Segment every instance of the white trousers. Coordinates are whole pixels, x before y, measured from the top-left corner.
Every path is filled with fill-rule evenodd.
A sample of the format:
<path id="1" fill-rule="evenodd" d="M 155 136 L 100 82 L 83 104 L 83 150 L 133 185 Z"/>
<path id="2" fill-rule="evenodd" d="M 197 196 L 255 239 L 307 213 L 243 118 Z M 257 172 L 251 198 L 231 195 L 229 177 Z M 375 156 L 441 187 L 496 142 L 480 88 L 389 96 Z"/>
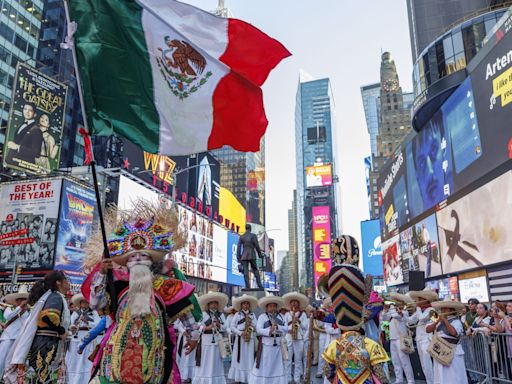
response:
<path id="1" fill-rule="evenodd" d="M 317 373 L 323 373 L 323 368 L 325 364 L 325 360 L 321 357 L 323 352 L 324 352 L 328 345 L 326 340 L 329 340 L 328 335 L 325 333 L 320 333 L 319 338 L 318 359 L 318 364 Z"/>
<path id="2" fill-rule="evenodd" d="M 304 340 L 296 340 L 294 341 L 288 341 L 288 345 L 289 357 L 287 364 L 287 376 L 289 381 L 293 379 L 295 382 L 299 382 L 301 377 L 303 373 L 303 366 L 304 344 Z M 292 357 L 294 362 L 294 367 L 293 378 L 292 375 L 291 368 L 292 362 Z"/>
<path id="3" fill-rule="evenodd" d="M 431 357 L 427 350 L 430 344 L 430 340 L 427 338 L 423 338 L 416 341 L 417 348 L 420 361 L 425 378 L 427 384 L 433 384 L 434 382 L 433 362 Z"/>
<path id="4" fill-rule="evenodd" d="M 391 340 L 390 345 L 392 363 L 393 363 L 395 375 L 395 384 L 403 384 L 403 376 L 405 372 L 405 374 L 408 384 L 415 384 L 414 375 L 412 367 L 410 360 L 409 355 L 400 350 L 400 340 Z"/>

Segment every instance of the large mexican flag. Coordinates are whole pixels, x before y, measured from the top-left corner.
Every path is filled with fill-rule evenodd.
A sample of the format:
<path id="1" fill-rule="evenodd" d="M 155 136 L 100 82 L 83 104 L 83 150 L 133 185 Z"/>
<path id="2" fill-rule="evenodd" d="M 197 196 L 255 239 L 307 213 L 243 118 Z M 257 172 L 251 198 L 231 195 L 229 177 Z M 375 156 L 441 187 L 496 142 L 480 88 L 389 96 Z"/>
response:
<path id="1" fill-rule="evenodd" d="M 189 5 L 173 0 L 68 0 L 72 22 L 77 21 L 77 30 L 74 36 L 85 99 L 87 118 L 93 134 L 101 135 L 120 134 L 150 152 L 171 155 L 184 155 L 228 145 L 240 151 L 258 151 L 261 138 L 268 124 L 265 114 L 261 88 L 269 73 L 282 59 L 290 55 L 284 46 L 251 25 L 240 20 L 221 18 Z"/>

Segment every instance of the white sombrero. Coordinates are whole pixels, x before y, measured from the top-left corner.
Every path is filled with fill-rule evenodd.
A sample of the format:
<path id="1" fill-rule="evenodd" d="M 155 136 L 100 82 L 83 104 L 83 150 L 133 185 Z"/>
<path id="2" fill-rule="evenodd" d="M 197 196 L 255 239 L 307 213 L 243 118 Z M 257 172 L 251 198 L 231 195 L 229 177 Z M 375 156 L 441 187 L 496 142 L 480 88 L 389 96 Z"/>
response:
<path id="1" fill-rule="evenodd" d="M 223 293 L 219 292 L 210 292 L 208 293 L 203 295 L 198 298 L 199 303 L 201 308 L 204 312 L 208 310 L 208 303 L 217 301 L 218 305 L 219 310 L 220 310 L 226 306 L 229 300 L 227 295 Z"/>
<path id="2" fill-rule="evenodd" d="M 451 300 L 449 296 L 446 296 L 443 301 L 437 301 L 432 303 L 432 307 L 437 310 L 439 310 L 443 308 L 453 309 L 456 311 L 460 311 L 462 310 L 466 307 L 463 303 Z"/>
<path id="3" fill-rule="evenodd" d="M 75 294 L 72 298 L 71 301 L 75 306 L 79 306 L 82 300 L 83 301 L 87 301 L 83 295 L 82 293 L 77 293 L 79 294 Z"/>
<path id="4" fill-rule="evenodd" d="M 224 313 L 230 314 L 229 313 L 233 310 L 234 310 L 236 309 L 232 306 L 228 306 L 224 308 Z"/>
<path id="5" fill-rule="evenodd" d="M 409 292 L 409 296 L 415 301 L 419 301 L 426 300 L 430 302 L 440 301 L 437 293 L 431 289 L 425 288 L 424 290 L 418 291 L 411 291 Z"/>
<path id="6" fill-rule="evenodd" d="M 301 310 L 305 310 L 305 309 L 309 303 L 309 302 L 308 298 L 304 295 L 298 292 L 291 292 L 286 294 L 283 296 L 284 306 L 289 307 L 291 301 L 296 300 L 299 302 L 300 308 Z"/>
<path id="7" fill-rule="evenodd" d="M 414 301 L 410 296 L 398 293 L 391 293 L 389 296 L 390 299 L 394 301 L 400 302 L 406 304 L 410 304 L 414 303 Z"/>
<path id="8" fill-rule="evenodd" d="M 241 310 L 241 306 L 243 302 L 248 302 L 250 306 L 250 311 L 254 311 L 258 305 L 258 300 L 254 297 L 246 294 L 242 295 L 243 296 L 233 298 L 233 306 L 235 310 L 240 311 Z"/>
<path id="9" fill-rule="evenodd" d="M 16 305 L 16 300 L 21 299 L 27 299 L 29 295 L 28 291 L 28 287 L 25 285 L 21 285 L 17 293 L 13 293 L 6 295 L 3 299 L 4 302 L 11 305 Z"/>
<path id="10" fill-rule="evenodd" d="M 266 306 L 273 303 L 277 304 L 277 309 L 280 310 L 283 306 L 284 308 L 284 302 L 282 298 L 277 296 L 270 295 L 268 296 L 262 297 L 262 298 L 258 300 L 258 306 L 264 311 L 266 311 Z"/>

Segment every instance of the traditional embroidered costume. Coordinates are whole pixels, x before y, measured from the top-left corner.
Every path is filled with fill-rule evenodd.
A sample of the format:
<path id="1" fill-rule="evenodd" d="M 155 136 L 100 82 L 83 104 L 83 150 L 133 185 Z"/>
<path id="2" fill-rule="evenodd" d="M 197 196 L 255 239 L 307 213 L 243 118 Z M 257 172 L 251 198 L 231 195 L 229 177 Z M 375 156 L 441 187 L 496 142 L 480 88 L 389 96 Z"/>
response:
<path id="1" fill-rule="evenodd" d="M 303 363 L 306 347 L 305 343 L 308 332 L 308 327 L 309 323 L 308 318 L 304 310 L 308 304 L 308 298 L 304 295 L 297 292 L 291 292 L 284 295 L 283 298 L 285 306 L 291 310 L 285 315 L 285 321 L 288 327 L 288 331 L 286 338 L 289 354 L 287 364 L 287 375 L 289 381 L 294 380 L 295 382 L 299 382 L 304 373 L 304 367 Z M 290 308 L 290 303 L 294 300 L 299 301 L 299 307 L 297 311 Z M 292 372 L 292 360 L 294 364 L 293 374 Z"/>
<path id="2" fill-rule="evenodd" d="M 342 236 L 333 242 L 333 265 L 326 280 L 327 286 L 319 289 L 328 292 L 332 301 L 336 323 L 342 334 L 336 340 L 332 341 L 322 355 L 326 362 L 325 372 L 329 382 L 340 384 L 358 384 L 389 383 L 388 379 L 384 373 L 384 365 L 389 359 L 383 348 L 377 343 L 361 334 L 360 330 L 364 323 L 363 317 L 364 305 L 370 293 L 371 284 L 365 284 L 365 279 L 362 273 L 357 267 L 359 251 L 356 240 L 350 236 Z"/>
<path id="3" fill-rule="evenodd" d="M 256 327 L 257 320 L 254 311 L 258 303 L 256 298 L 248 295 L 244 295 L 233 299 L 233 305 L 236 311 L 231 322 L 231 329 L 232 333 L 235 337 L 234 346 L 230 369 L 228 374 L 228 378 L 237 382 L 248 383 L 249 375 L 254 365 L 255 349 Z M 249 303 L 250 308 L 246 311 L 242 309 L 242 303 Z"/>
<path id="4" fill-rule="evenodd" d="M 130 296 L 132 272 L 123 268 L 131 255 L 143 253 L 149 255 L 153 266 L 163 260 L 166 253 L 170 252 L 174 246 L 182 246 L 182 235 L 176 231 L 177 219 L 174 212 L 138 201 L 131 212 L 111 212 L 113 225 L 108 243 L 112 260 L 120 267 L 113 270 L 114 287 L 107 287 L 107 276 L 102 273 L 99 264 L 95 266 L 82 286 L 82 291 L 89 300 L 92 308 L 112 310 L 116 301 L 117 307 L 115 312 L 110 311 L 114 321 L 107 331 L 94 362 L 93 377 L 98 377 L 101 383 L 130 384 L 158 384 L 177 383 L 181 381 L 175 358 L 175 350 L 176 340 L 172 324 L 178 318 L 196 339 L 198 335 L 193 310 L 193 286 L 185 282 L 165 275 L 162 269 L 158 272 L 151 272 L 148 267 L 146 274 L 152 281 L 147 300 L 141 302 Z M 138 316 L 132 313 L 144 306 L 146 310 Z M 86 263 L 94 265 L 93 258 Z M 112 289 L 115 293 L 115 297 L 111 297 Z"/>

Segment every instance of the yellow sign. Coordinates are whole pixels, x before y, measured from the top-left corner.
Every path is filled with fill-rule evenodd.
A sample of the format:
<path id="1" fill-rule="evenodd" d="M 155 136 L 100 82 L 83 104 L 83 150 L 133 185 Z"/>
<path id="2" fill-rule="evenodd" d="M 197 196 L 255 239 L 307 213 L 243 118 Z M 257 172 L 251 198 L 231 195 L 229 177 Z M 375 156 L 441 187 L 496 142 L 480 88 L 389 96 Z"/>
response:
<path id="1" fill-rule="evenodd" d="M 313 232 L 313 237 L 315 242 L 322 242 L 327 238 L 327 234 L 325 228 L 315 228 Z"/>
<path id="2" fill-rule="evenodd" d="M 512 101 L 512 67 L 493 80 L 493 97 L 497 99 L 497 98 L 501 96 L 501 106 L 504 107 Z"/>
<path id="3" fill-rule="evenodd" d="M 246 219 L 246 210 L 233 194 L 228 189 L 221 187 L 219 197 L 219 213 L 224 219 L 224 224 L 228 219 L 230 223 L 231 228 L 231 223 L 238 227 L 242 233 L 245 231 Z"/>
<path id="4" fill-rule="evenodd" d="M 391 220 L 394 213 L 394 208 L 392 203 L 386 213 L 385 218 L 385 223 L 388 224 L 389 224 L 390 220 Z"/>
<path id="5" fill-rule="evenodd" d="M 323 260 L 328 259 L 330 259 L 330 245 L 328 244 L 322 244 L 319 246 L 320 250 L 319 258 Z"/>

